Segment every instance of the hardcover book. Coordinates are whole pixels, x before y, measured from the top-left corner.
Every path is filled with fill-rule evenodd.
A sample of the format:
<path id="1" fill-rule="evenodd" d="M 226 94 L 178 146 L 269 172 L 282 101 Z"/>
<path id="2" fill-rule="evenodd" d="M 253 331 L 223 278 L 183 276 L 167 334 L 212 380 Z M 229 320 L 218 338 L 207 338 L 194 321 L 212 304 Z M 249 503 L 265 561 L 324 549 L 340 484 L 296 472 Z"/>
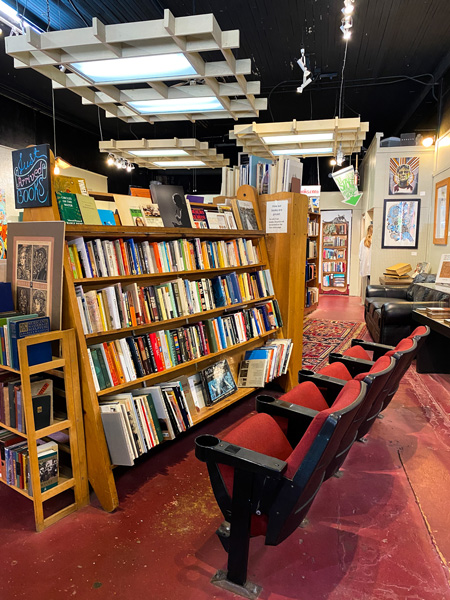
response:
<path id="1" fill-rule="evenodd" d="M 17 340 L 30 336 L 48 332 L 50 331 L 50 322 L 49 317 L 37 317 L 20 320 L 13 320 L 8 324 L 10 341 L 11 366 L 16 369 L 20 368 L 18 355 Z M 28 357 L 29 365 L 32 366 L 47 362 L 52 361 L 51 342 L 43 342 L 28 346 Z"/>
<path id="2" fill-rule="evenodd" d="M 61 192 L 57 192 L 56 195 L 59 212 L 62 220 L 69 224 L 83 224 L 83 219 L 77 200 L 76 195 L 71 193 Z"/>
<path id="3" fill-rule="evenodd" d="M 148 204 L 144 205 L 141 205 L 141 207 L 146 227 L 164 227 L 164 224 L 160 214 L 159 208 L 157 204 Z"/>
<path id="4" fill-rule="evenodd" d="M 160 185 L 152 184 L 150 189 L 153 201 L 159 206 L 160 213 L 165 227 L 177 227 L 192 228 L 195 226 L 193 221 L 190 204 L 185 198 L 182 186 Z"/>
<path id="5" fill-rule="evenodd" d="M 90 196 L 82 194 L 76 194 L 76 197 L 83 220 L 84 224 L 89 225 L 101 225 L 101 222 L 94 198 Z"/>
<path id="6" fill-rule="evenodd" d="M 201 371 L 201 375 L 208 395 L 209 404 L 215 403 L 229 396 L 237 391 L 237 387 L 229 367 L 227 360 L 223 360 L 208 367 Z"/>
<path id="7" fill-rule="evenodd" d="M 133 222 L 133 225 L 138 226 L 145 226 L 144 216 L 141 207 L 137 206 L 133 206 L 129 208 L 131 217 Z"/>
<path id="8" fill-rule="evenodd" d="M 114 226 L 116 225 L 116 221 L 114 216 L 114 212 L 111 210 L 102 209 L 98 209 L 98 215 L 100 220 L 100 224 L 103 225 Z"/>

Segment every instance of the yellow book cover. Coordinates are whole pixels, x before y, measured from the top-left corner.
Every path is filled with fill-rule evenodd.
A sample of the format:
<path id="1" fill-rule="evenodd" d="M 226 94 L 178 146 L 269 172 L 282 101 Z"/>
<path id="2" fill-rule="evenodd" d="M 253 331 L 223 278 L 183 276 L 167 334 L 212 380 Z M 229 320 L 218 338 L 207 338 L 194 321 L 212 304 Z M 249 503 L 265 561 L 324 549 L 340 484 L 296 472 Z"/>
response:
<path id="1" fill-rule="evenodd" d="M 102 224 L 96 205 L 95 200 L 93 197 L 82 194 L 76 194 L 76 197 L 78 204 L 83 220 L 84 224 L 89 225 L 102 225 Z"/>
<path id="2" fill-rule="evenodd" d="M 211 268 L 210 262 L 208 256 L 207 250 L 206 243 L 204 240 L 201 244 L 202 253 L 203 261 L 205 268 Z"/>
<path id="3" fill-rule="evenodd" d="M 247 301 L 252 299 L 252 295 L 248 284 L 248 274 L 246 273 L 242 273 L 244 274 L 241 274 L 242 279 L 245 292 L 245 297 L 246 301 Z"/>
<path id="4" fill-rule="evenodd" d="M 108 329 L 103 302 L 102 296 L 101 292 L 97 292 L 97 301 L 99 308 L 100 316 L 102 324 L 103 330 L 104 331 L 108 331 Z"/>

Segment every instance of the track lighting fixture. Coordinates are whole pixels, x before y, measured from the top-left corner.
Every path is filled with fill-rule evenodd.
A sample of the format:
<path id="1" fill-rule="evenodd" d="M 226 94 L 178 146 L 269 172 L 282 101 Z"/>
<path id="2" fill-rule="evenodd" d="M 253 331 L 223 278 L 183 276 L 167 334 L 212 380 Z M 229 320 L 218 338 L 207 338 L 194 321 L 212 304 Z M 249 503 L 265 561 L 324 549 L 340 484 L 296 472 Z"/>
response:
<path id="1" fill-rule="evenodd" d="M 341 21 L 340 29 L 343 34 L 343 39 L 347 41 L 351 38 L 351 29 L 353 25 L 353 19 L 352 15 L 354 10 L 354 0 L 344 0 L 344 7 L 341 9 L 344 16 Z"/>
<path id="2" fill-rule="evenodd" d="M 109 166 L 116 166 L 117 169 L 123 169 L 129 172 L 135 169 L 135 165 L 127 159 L 120 157 L 115 156 L 113 153 L 108 153 L 107 164 Z"/>
<path id="3" fill-rule="evenodd" d="M 342 148 L 342 144 L 340 144 L 336 155 L 336 162 L 337 166 L 342 166 L 342 165 L 344 161 L 344 154 Z"/>

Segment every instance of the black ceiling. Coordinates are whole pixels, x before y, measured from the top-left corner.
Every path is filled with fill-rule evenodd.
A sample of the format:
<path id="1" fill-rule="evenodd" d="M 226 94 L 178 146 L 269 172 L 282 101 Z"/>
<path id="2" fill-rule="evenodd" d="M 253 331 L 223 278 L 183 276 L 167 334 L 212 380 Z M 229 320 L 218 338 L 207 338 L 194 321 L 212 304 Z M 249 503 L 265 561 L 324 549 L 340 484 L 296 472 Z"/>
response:
<path id="1" fill-rule="evenodd" d="M 252 58 L 253 78 L 261 80 L 262 95 L 269 98 L 269 110 L 260 112 L 260 121 L 330 118 L 337 115 L 340 80 L 345 46 L 339 29 L 343 0 L 159 0 L 50 0 L 50 29 L 85 27 L 95 16 L 106 24 L 160 18 L 167 7 L 176 16 L 213 12 L 222 30 L 240 29 L 240 49 L 235 52 L 237 58 Z M 439 82 L 450 64 L 450 24 L 448 0 L 355 0 L 353 35 L 348 47 L 342 116 L 349 117 L 357 115 L 370 123 L 370 139 L 377 130 L 390 136 L 415 127 L 437 127 L 439 107 Z M 184 137 L 194 134 L 200 139 L 227 144 L 226 134 L 235 124 L 229 120 L 202 123 L 147 124 L 129 126 L 116 120 L 105 119 L 101 113 L 104 137 Z M 14 70 L 11 59 L 4 55 L 4 48 L 0 53 L 0 93 L 25 103 L 33 103 L 35 108 L 44 112 L 51 110 L 51 85 L 49 80 L 29 70 Z M 57 118 L 98 133 L 98 116 L 96 107 L 83 106 L 77 96 L 65 90 L 55 92 Z M 6 0 L 22 13 L 26 4 L 26 17 L 47 29 L 47 0 Z M 303 46 L 315 81 L 300 95 L 295 91 L 302 73 L 296 62 Z"/>

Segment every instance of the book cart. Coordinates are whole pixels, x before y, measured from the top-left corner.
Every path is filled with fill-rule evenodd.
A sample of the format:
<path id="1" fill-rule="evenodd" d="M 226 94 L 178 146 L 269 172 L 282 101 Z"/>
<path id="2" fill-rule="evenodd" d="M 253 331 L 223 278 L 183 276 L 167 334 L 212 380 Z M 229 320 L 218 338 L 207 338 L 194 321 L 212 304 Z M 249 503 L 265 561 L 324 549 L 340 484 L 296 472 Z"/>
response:
<path id="1" fill-rule="evenodd" d="M 349 294 L 348 283 L 348 240 L 349 222 L 345 219 L 340 220 L 334 219 L 328 222 L 322 221 L 322 239 L 321 284 L 321 292 L 324 294 Z"/>
<path id="2" fill-rule="evenodd" d="M 89 360 L 88 349 L 90 345 L 144 332 L 148 333 L 170 327 L 178 327 L 225 314 L 230 310 L 249 307 L 262 301 L 273 299 L 273 296 L 211 310 L 188 316 L 124 329 L 93 334 L 84 334 L 74 286 L 80 284 L 87 289 L 96 289 L 118 282 L 135 282 L 150 285 L 164 282 L 179 276 L 191 280 L 233 272 L 252 272 L 269 267 L 269 263 L 264 232 L 261 228 L 256 204 L 256 214 L 260 230 L 226 230 L 105 226 L 66 225 L 66 241 L 82 236 L 87 240 L 98 238 L 111 240 L 123 238 L 132 238 L 138 240 L 161 241 L 198 238 L 202 240 L 232 240 L 238 238 L 253 240 L 258 247 L 261 259 L 260 263 L 245 266 L 114 277 L 74 279 L 67 247 L 65 251 L 63 292 L 64 296 L 63 321 L 64 326 L 74 328 L 76 333 L 84 413 L 88 476 L 91 484 L 103 509 L 110 512 L 116 509 L 119 503 L 111 462 L 102 422 L 99 401 L 104 395 L 139 388 L 142 384 L 151 385 L 173 380 L 182 375 L 191 375 L 226 357 L 236 382 L 239 366 L 246 351 L 263 345 L 272 337 L 293 337 L 294 347 L 291 362 L 294 373 L 300 366 L 300 360 L 295 360 L 294 354 L 301 357 L 301 345 L 296 348 L 295 336 L 284 336 L 281 328 L 268 331 L 245 342 L 147 376 L 100 391 L 96 391 Z M 256 390 L 252 388 L 240 388 L 232 395 L 211 406 L 206 407 L 192 416 L 194 426 Z M 53 203 L 51 207 L 24 210 L 24 221 L 60 220 L 55 196 L 53 192 Z M 286 391 L 296 383 L 295 376 L 285 375 L 283 385 Z M 278 277 L 273 277 L 275 292 L 278 285 Z M 280 302 L 281 313 L 284 319 L 285 312 Z"/>
<path id="3" fill-rule="evenodd" d="M 78 510 L 89 503 L 89 494 L 85 452 L 85 445 L 78 370 L 77 364 L 75 334 L 73 330 L 66 330 L 40 334 L 18 340 L 18 350 L 20 371 L 1 364 L 0 369 L 20 375 L 26 433 L 0 422 L 1 427 L 27 440 L 32 495 L 25 489 L 9 484 L 2 477 L 1 482 L 33 501 L 36 529 L 39 533 L 64 517 Z M 30 377 L 42 373 L 48 373 L 64 380 L 64 394 L 66 413 L 61 417 L 55 417 L 52 425 L 36 430 L 34 420 Z M 62 431 L 68 435 L 69 445 L 59 445 L 59 450 L 70 453 L 71 475 L 59 473 L 57 485 L 41 493 L 41 486 L 37 445 L 37 440 Z M 44 342 L 60 342 L 60 356 L 51 361 L 33 366 L 28 365 L 28 346 Z M 44 518 L 44 502 L 70 489 L 73 490 L 74 502 Z"/>
<path id="4" fill-rule="evenodd" d="M 321 217 L 319 213 L 309 211 L 307 219 L 308 226 L 306 266 L 305 310 L 304 315 L 306 316 L 312 312 L 318 307 L 319 301 L 319 273 L 320 251 L 320 231 Z"/>

